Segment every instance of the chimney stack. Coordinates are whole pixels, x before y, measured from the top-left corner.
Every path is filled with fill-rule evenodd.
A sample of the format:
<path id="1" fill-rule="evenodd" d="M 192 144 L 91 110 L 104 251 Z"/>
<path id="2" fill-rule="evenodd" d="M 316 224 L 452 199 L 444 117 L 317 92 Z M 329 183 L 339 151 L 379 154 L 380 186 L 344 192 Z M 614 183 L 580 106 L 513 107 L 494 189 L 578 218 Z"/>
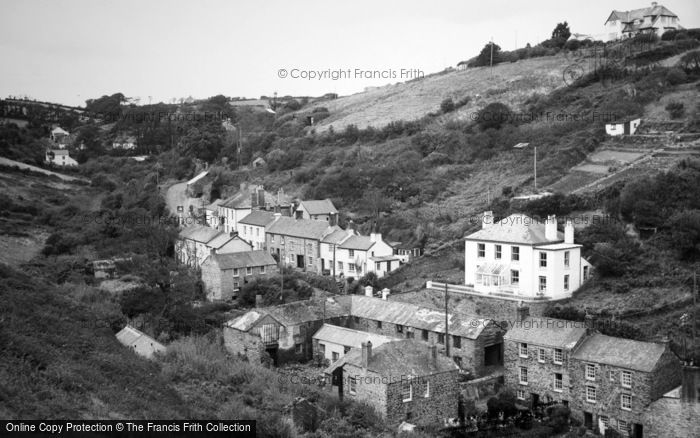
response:
<path id="1" fill-rule="evenodd" d="M 529 317 L 529 306 L 524 305 L 522 301 L 520 301 L 516 309 L 517 315 L 517 319 L 518 323 L 523 321 Z"/>
<path id="2" fill-rule="evenodd" d="M 545 236 L 546 240 L 551 240 L 549 241 L 557 240 L 557 223 L 555 215 L 549 215 L 545 224 Z"/>
<path id="3" fill-rule="evenodd" d="M 365 296 L 369 297 L 373 297 L 373 287 L 371 286 L 366 286 L 365 289 Z"/>
<path id="4" fill-rule="evenodd" d="M 569 244 L 573 244 L 574 242 L 574 228 L 571 220 L 567 220 L 566 222 L 564 234 L 565 235 L 564 239 L 565 243 Z"/>
<path id="5" fill-rule="evenodd" d="M 382 236 L 381 233 L 378 233 L 374 232 L 370 234 L 370 241 L 373 242 L 378 242 L 382 240 Z"/>
<path id="6" fill-rule="evenodd" d="M 347 226 L 347 231 L 351 231 L 354 235 L 355 229 L 355 224 L 353 220 L 352 219 L 348 221 Z"/>
<path id="7" fill-rule="evenodd" d="M 371 341 L 369 341 L 361 343 L 362 349 L 362 364 L 363 368 L 367 368 L 372 356 L 372 345 Z"/>
<path id="8" fill-rule="evenodd" d="M 251 193 L 251 208 L 256 209 L 258 206 L 258 198 L 256 190 L 253 190 Z"/>
<path id="9" fill-rule="evenodd" d="M 389 295 L 390 295 L 390 289 L 386 288 L 385 288 L 381 290 L 382 296 L 382 300 L 387 300 Z"/>
<path id="10" fill-rule="evenodd" d="M 265 193 L 264 188 L 263 186 L 259 186 L 257 190 L 258 202 L 257 200 L 259 208 L 263 208 L 266 206 L 265 199 Z"/>
<path id="11" fill-rule="evenodd" d="M 493 212 L 491 211 L 485 211 L 482 218 L 482 229 L 484 229 L 492 225 L 493 225 L 494 221 Z"/>

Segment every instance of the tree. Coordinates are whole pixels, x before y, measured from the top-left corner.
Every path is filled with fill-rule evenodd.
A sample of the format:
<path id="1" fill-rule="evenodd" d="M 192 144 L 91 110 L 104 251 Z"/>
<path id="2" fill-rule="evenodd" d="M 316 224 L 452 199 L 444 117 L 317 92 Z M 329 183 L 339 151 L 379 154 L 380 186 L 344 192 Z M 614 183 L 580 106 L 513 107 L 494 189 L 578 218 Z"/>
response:
<path id="1" fill-rule="evenodd" d="M 679 61 L 679 65 L 688 73 L 695 72 L 700 72 L 700 51 L 694 51 L 686 54 L 681 57 Z"/>
<path id="2" fill-rule="evenodd" d="M 455 105 L 453 99 L 451 98 L 445 98 L 441 103 L 440 108 L 442 113 L 447 113 L 451 112 L 455 109 Z"/>
<path id="3" fill-rule="evenodd" d="M 567 22 L 566 21 L 562 23 L 558 23 L 552 33 L 552 39 L 563 39 L 565 42 L 571 35 L 571 33 Z"/>
<path id="4" fill-rule="evenodd" d="M 180 141 L 178 147 L 182 154 L 191 157 L 195 157 L 203 160 L 207 162 L 213 162 L 218 156 L 224 145 L 221 130 L 208 130 L 195 128 L 191 128 L 187 133 Z"/>
<path id="5" fill-rule="evenodd" d="M 668 112 L 670 117 L 673 119 L 677 119 L 682 118 L 685 112 L 684 104 L 680 102 L 670 102 L 665 108 Z"/>
<path id="6" fill-rule="evenodd" d="M 493 64 L 499 63 L 501 49 L 500 46 L 492 42 L 488 42 L 483 48 L 479 54 L 474 64 L 476 66 L 487 66 Z"/>
<path id="7" fill-rule="evenodd" d="M 500 129 L 502 125 L 510 121 L 511 117 L 511 109 L 506 105 L 499 102 L 494 102 L 481 109 L 477 115 L 477 124 L 484 130 L 491 128 L 496 129 Z"/>

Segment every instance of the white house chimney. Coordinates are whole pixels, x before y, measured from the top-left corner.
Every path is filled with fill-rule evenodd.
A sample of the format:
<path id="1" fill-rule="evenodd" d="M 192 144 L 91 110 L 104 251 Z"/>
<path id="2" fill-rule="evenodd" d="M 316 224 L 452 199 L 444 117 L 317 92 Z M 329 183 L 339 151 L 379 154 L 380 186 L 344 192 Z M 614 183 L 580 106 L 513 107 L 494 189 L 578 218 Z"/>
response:
<path id="1" fill-rule="evenodd" d="M 373 287 L 371 286 L 366 286 L 365 289 L 365 296 L 369 297 L 373 297 Z"/>
<path id="2" fill-rule="evenodd" d="M 555 215 L 549 215 L 545 224 L 545 236 L 546 240 L 557 240 L 557 223 Z"/>
<path id="3" fill-rule="evenodd" d="M 574 228 L 572 223 L 571 220 L 567 220 L 566 222 L 564 234 L 564 239 L 565 243 L 569 244 L 573 244 L 574 242 Z"/>
<path id="4" fill-rule="evenodd" d="M 364 341 L 361 345 L 362 349 L 362 367 L 367 368 L 372 356 L 372 345 L 371 341 L 367 341 L 366 344 Z"/>
<path id="5" fill-rule="evenodd" d="M 385 288 L 381 290 L 382 296 L 382 300 L 387 300 L 389 295 L 390 295 L 390 289 L 386 288 Z"/>
<path id="6" fill-rule="evenodd" d="M 482 218 L 482 229 L 486 228 L 492 225 L 493 225 L 493 212 L 491 211 L 485 211 Z"/>
<path id="7" fill-rule="evenodd" d="M 373 242 L 379 242 L 382 240 L 382 236 L 381 233 L 372 232 L 370 235 L 370 241 Z"/>

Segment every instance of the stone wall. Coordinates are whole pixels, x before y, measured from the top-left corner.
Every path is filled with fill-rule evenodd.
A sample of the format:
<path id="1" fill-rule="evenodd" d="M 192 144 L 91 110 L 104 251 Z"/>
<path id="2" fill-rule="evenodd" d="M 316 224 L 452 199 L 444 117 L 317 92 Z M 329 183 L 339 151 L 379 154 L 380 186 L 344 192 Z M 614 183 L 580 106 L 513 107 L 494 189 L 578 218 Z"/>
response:
<path id="1" fill-rule="evenodd" d="M 321 274 L 320 265 L 320 243 L 318 240 L 301 238 L 282 235 L 277 234 L 273 235 L 266 232 L 266 246 L 271 254 L 280 254 L 284 259 L 285 264 L 296 267 L 297 266 L 296 255 L 298 254 L 303 255 L 306 265 L 304 271 Z M 288 261 L 290 256 L 294 256 L 293 262 Z M 309 257 L 313 259 L 309 263 Z"/>
<path id="2" fill-rule="evenodd" d="M 260 338 L 256 335 L 250 333 L 244 332 L 228 327 L 224 327 L 223 331 L 224 343 L 225 348 L 232 354 L 239 355 L 247 357 L 250 362 L 255 363 L 260 363 L 265 350 Z"/>
<path id="3" fill-rule="evenodd" d="M 412 382 L 412 400 L 407 402 L 403 401 L 402 382 L 391 383 L 387 389 L 387 423 L 399 423 L 404 420 L 417 425 L 442 424 L 447 418 L 457 418 L 459 398 L 458 370 L 426 376 L 422 376 Z M 429 385 L 429 397 L 425 397 L 426 389 Z"/>
<path id="4" fill-rule="evenodd" d="M 644 436 L 648 438 L 681 437 L 700 437 L 700 403 L 696 402 L 684 402 L 677 398 L 670 398 L 664 397 L 651 404 L 645 411 L 645 416 L 648 425 L 644 431 Z"/>

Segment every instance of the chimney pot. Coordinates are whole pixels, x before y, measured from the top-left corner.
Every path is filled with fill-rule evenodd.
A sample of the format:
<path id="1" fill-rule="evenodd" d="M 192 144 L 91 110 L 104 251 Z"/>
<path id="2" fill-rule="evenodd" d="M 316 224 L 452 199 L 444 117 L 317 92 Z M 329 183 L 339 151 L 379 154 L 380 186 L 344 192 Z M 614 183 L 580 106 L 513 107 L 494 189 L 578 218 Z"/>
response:
<path id="1" fill-rule="evenodd" d="M 387 300 L 389 295 L 390 295 L 390 289 L 386 288 L 385 287 L 382 291 L 382 300 Z"/>
<path id="2" fill-rule="evenodd" d="M 484 229 L 492 225 L 493 225 L 494 221 L 493 212 L 491 211 L 485 211 L 482 218 L 482 229 Z"/>
<path id="3" fill-rule="evenodd" d="M 567 220 L 566 222 L 565 229 L 565 243 L 569 244 L 573 244 L 574 242 L 574 228 L 571 220 Z"/>
<path id="4" fill-rule="evenodd" d="M 373 287 L 371 286 L 366 286 L 365 289 L 365 296 L 369 297 L 373 297 Z"/>
<path id="5" fill-rule="evenodd" d="M 367 368 L 372 356 L 372 345 L 371 341 L 369 341 L 361 343 L 362 349 L 362 364 L 363 368 Z"/>
<path id="6" fill-rule="evenodd" d="M 545 238 L 548 240 L 557 240 L 557 223 L 555 215 L 549 215 L 545 224 Z"/>

